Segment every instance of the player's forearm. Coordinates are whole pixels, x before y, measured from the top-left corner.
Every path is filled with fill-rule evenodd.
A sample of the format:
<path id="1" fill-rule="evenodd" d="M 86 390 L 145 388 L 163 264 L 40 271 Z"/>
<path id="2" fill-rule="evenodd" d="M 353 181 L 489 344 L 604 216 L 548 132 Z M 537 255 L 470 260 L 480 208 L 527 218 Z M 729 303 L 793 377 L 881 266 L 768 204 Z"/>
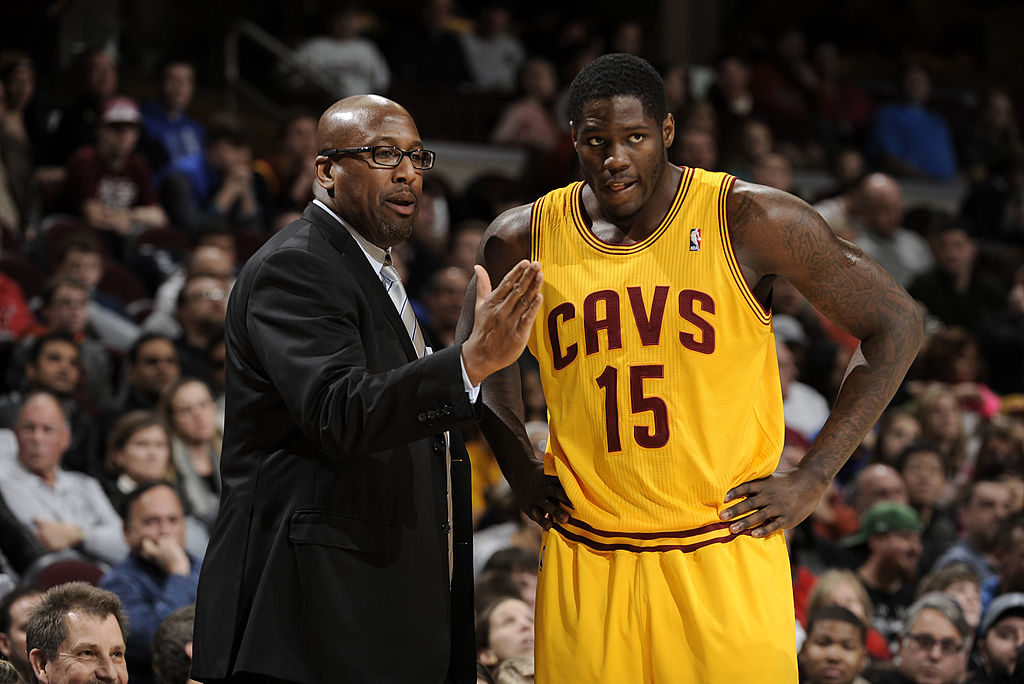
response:
<path id="1" fill-rule="evenodd" d="M 483 415 L 481 428 L 506 479 L 513 484 L 535 459 L 524 425 L 520 377 L 518 366 L 514 365 L 490 375 L 482 384 Z"/>
<path id="2" fill-rule="evenodd" d="M 883 412 L 899 387 L 919 349 L 924 337 L 923 320 L 915 306 L 904 311 L 905 317 L 863 340 L 850 363 L 830 416 L 802 461 L 800 467 L 811 471 L 824 482 L 830 481 L 844 464 Z"/>

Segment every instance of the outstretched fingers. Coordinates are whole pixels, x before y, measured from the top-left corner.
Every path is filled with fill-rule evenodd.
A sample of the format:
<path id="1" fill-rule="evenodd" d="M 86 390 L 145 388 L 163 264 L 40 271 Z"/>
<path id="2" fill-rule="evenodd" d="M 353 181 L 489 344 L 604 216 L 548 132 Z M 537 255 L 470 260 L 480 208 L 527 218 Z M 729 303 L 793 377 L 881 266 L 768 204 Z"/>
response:
<path id="1" fill-rule="evenodd" d="M 476 277 L 476 300 L 478 305 L 482 303 L 491 293 L 491 285 L 489 275 L 485 268 L 480 265 L 475 265 L 474 270 Z"/>
<path id="2" fill-rule="evenodd" d="M 502 280 L 492 293 L 492 298 L 497 306 L 514 306 L 528 305 L 539 292 L 543 279 L 539 262 L 531 262 L 524 259 L 519 262 Z"/>

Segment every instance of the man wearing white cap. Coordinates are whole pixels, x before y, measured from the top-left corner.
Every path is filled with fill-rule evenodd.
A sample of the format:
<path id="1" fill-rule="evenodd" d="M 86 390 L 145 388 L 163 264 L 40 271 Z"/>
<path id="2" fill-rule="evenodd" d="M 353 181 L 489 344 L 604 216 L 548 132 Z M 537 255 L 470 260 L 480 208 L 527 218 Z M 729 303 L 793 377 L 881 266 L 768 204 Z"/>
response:
<path id="1" fill-rule="evenodd" d="M 106 101 L 97 125 L 96 143 L 79 148 L 68 161 L 64 198 L 69 208 L 80 212 L 93 227 L 116 235 L 127 235 L 139 224 L 161 226 L 167 224 L 167 218 L 159 202 L 152 183 L 150 170 L 147 163 L 135 150 L 139 137 L 140 113 L 135 101 L 128 97 L 116 96 Z"/>

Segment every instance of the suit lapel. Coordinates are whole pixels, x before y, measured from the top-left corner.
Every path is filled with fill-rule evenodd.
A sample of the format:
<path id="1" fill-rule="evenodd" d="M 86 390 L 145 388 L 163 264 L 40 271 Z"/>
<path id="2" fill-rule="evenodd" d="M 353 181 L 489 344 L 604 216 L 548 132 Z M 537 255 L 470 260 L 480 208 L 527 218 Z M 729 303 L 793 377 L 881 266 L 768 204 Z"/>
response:
<path id="1" fill-rule="evenodd" d="M 366 296 L 382 312 L 401 342 L 409 361 L 414 361 L 417 357 L 407 329 L 392 301 L 383 286 L 379 274 L 374 272 L 365 254 L 346 229 L 333 217 L 329 215 L 320 207 L 311 203 L 306 208 L 303 215 L 316 229 L 320 231 L 345 262 Z"/>

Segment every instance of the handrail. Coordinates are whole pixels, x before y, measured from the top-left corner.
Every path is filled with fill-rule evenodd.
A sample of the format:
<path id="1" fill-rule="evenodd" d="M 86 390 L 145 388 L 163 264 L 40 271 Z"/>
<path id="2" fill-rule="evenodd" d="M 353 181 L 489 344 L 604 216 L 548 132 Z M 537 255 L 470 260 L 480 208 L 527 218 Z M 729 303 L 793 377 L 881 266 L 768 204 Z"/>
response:
<path id="1" fill-rule="evenodd" d="M 245 79 L 241 73 L 239 47 L 242 37 L 247 38 L 296 71 L 330 98 L 336 96 L 336 87 L 327 76 L 320 71 L 312 68 L 297 58 L 289 47 L 256 24 L 247 20 L 242 20 L 235 23 L 228 32 L 225 38 L 225 79 L 228 86 L 228 106 L 233 112 L 238 113 L 237 94 L 242 94 L 254 102 L 275 119 L 282 120 L 287 116 L 287 110 L 262 92 L 257 85 Z"/>

